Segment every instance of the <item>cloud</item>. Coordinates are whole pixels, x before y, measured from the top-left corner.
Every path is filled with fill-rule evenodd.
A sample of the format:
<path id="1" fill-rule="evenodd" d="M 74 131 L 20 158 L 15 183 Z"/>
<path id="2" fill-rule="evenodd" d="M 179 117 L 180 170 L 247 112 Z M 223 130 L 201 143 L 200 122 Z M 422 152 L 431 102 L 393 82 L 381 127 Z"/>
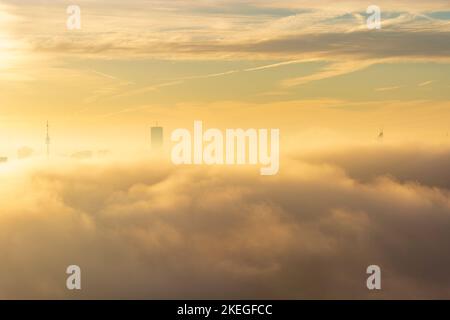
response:
<path id="1" fill-rule="evenodd" d="M 350 33 L 336 33 L 330 32 L 322 34 L 306 34 L 284 38 L 269 40 L 257 43 L 254 46 L 248 45 L 249 51 L 279 53 L 283 52 L 286 54 L 315 53 L 330 57 L 335 56 L 352 56 L 362 58 L 366 58 L 421 57 L 440 57 L 444 58 L 450 52 L 450 46 L 442 45 L 441 41 L 449 37 L 450 33 L 446 32 L 417 32 L 413 33 L 393 31 L 381 32 L 374 32 L 376 33 L 358 31 Z"/>
<path id="2" fill-rule="evenodd" d="M 283 86 L 290 87 L 308 83 L 314 81 L 330 78 L 341 75 L 353 72 L 364 69 L 376 63 L 372 61 L 351 61 L 349 62 L 338 62 L 332 63 L 328 65 L 320 71 L 310 75 L 295 78 L 287 79 L 283 81 Z"/>
<path id="3" fill-rule="evenodd" d="M 429 85 L 433 83 L 435 81 L 429 80 L 431 81 L 426 81 L 419 84 L 417 85 L 420 87 L 428 86 Z"/>
<path id="4" fill-rule="evenodd" d="M 330 157 L 325 154 L 284 160 L 280 175 L 267 179 L 246 168 L 176 167 L 155 163 L 109 164 L 81 163 L 36 168 L 20 177 L 12 176 L 7 188 L 0 187 L 0 197 L 3 203 L 0 218 L 0 248 L 4 257 L 0 266 L 0 298 L 372 298 L 448 298 L 450 259 L 446 258 L 449 248 L 450 206 L 447 180 L 449 151 L 411 148 L 394 150 L 372 147 L 367 154 L 350 149 L 339 157 Z M 365 287 L 366 267 L 371 264 L 381 265 L 383 273 L 383 291 L 374 296 Z M 82 267 L 82 291 L 76 294 L 65 289 L 65 267 L 76 263 Z"/>
<path id="5" fill-rule="evenodd" d="M 348 1 L 344 4 L 328 1 L 317 3 L 313 1 L 285 1 L 274 3 L 263 1 L 152 1 L 130 1 L 125 4 L 119 1 L 80 1 L 83 22 L 81 32 L 70 32 L 64 29 L 65 18 L 64 1 L 47 2 L 27 1 L 18 7 L 16 1 L 6 1 L 5 12 L 9 18 L 7 22 L 7 35 L 16 41 L 14 57 L 22 56 L 48 60 L 99 59 L 126 60 L 137 59 L 186 60 L 252 60 L 272 60 L 265 69 L 286 65 L 300 61 L 329 61 L 330 66 L 316 74 L 306 77 L 295 77 L 286 79 L 283 84 L 289 87 L 337 76 L 358 70 L 376 62 L 403 61 L 448 61 L 450 49 L 449 28 L 447 21 L 436 18 L 447 6 L 445 1 L 430 1 L 426 4 L 420 3 L 379 1 L 378 5 L 383 9 L 383 30 L 366 30 L 366 6 L 357 1 Z M 188 79 L 200 79 L 235 73 L 240 70 L 230 70 L 225 74 L 213 72 L 204 76 L 184 75 L 182 80 L 164 79 L 157 85 L 146 85 L 142 88 L 129 88 L 127 84 L 109 85 L 94 92 L 84 102 L 92 103 L 109 96 L 120 97 L 157 91 L 162 87 L 181 84 Z M 30 80 L 30 76 L 15 74 L 4 72 L 3 79 L 21 81 Z M 98 73 L 102 77 L 111 80 L 115 79 Z M 45 4 L 45 10 L 39 10 Z"/>
<path id="6" fill-rule="evenodd" d="M 447 189 L 450 190 L 450 174 L 448 174 L 450 167 L 450 154 L 447 150 L 433 149 L 425 149 L 421 147 L 380 146 L 379 148 L 361 147 L 351 149 L 347 148 L 337 151 L 322 152 L 309 154 L 306 158 L 310 161 L 331 164 L 343 169 L 352 179 L 366 183 L 373 181 L 378 177 L 383 175 L 388 176 L 403 183 L 414 183 L 431 188 Z"/>
<path id="7" fill-rule="evenodd" d="M 185 77 L 177 78 L 172 81 L 150 86 L 145 87 L 137 89 L 129 90 L 123 92 L 119 94 L 113 95 L 112 98 L 136 95 L 151 91 L 155 91 L 165 87 L 179 85 L 191 80 L 214 78 L 230 75 L 243 72 L 249 72 L 258 71 L 276 68 L 288 65 L 293 64 L 301 63 L 311 61 L 309 60 L 295 60 L 293 61 L 287 61 L 256 67 L 244 69 L 236 69 L 223 72 L 201 75 Z"/>
<path id="8" fill-rule="evenodd" d="M 30 30 L 19 29 L 14 22 L 8 22 L 12 33 L 31 46 L 33 51 L 39 53 L 54 53 L 66 55 L 101 56 L 117 59 L 119 53 L 122 58 L 142 56 L 167 59 L 232 57 L 263 58 L 275 57 L 289 59 L 303 59 L 312 54 L 330 58 L 336 56 L 351 56 L 360 58 L 413 57 L 449 57 L 449 28 L 447 22 L 427 17 L 427 13 L 439 11 L 445 2 L 431 1 L 425 5 L 402 2 L 392 6 L 390 2 L 380 2 L 383 12 L 383 30 L 367 30 L 365 20 L 366 6 L 356 2 L 339 5 L 316 4 L 312 1 L 287 1 L 274 4 L 258 1 L 227 1 L 209 2 L 179 1 L 167 2 L 155 1 L 128 3 L 97 1 L 81 1 L 83 21 L 83 30 L 74 34 L 56 26 L 63 26 L 66 17 L 60 12 L 64 2 L 56 3 L 36 14 L 40 2 L 28 1 L 19 8 L 11 1 L 5 12 L 19 21 L 29 21 Z"/>
<path id="9" fill-rule="evenodd" d="M 386 87 L 376 88 L 375 90 L 376 92 L 391 91 L 396 90 L 402 88 L 402 86 L 389 86 L 391 87 Z"/>
<path id="10" fill-rule="evenodd" d="M 133 35 L 122 35 L 127 38 L 104 38 L 101 42 L 93 35 L 80 36 L 79 41 L 75 42 L 66 37 L 61 37 L 33 40 L 33 47 L 36 52 L 40 52 L 85 55 L 89 56 L 96 55 L 105 56 L 123 54 L 136 57 L 179 58 L 183 59 L 202 58 L 206 59 L 232 57 L 236 58 L 255 57 L 262 59 L 274 58 L 279 59 L 291 59 L 295 60 L 319 58 L 336 60 L 337 58 L 380 59 L 396 58 L 435 59 L 447 59 L 450 51 L 450 32 L 430 31 L 382 31 L 378 32 L 358 31 L 347 33 L 329 32 L 323 33 L 304 33 L 288 36 L 273 36 L 268 40 L 249 39 L 245 41 L 220 40 L 200 41 L 187 39 L 183 41 L 160 40 L 137 38 Z"/>

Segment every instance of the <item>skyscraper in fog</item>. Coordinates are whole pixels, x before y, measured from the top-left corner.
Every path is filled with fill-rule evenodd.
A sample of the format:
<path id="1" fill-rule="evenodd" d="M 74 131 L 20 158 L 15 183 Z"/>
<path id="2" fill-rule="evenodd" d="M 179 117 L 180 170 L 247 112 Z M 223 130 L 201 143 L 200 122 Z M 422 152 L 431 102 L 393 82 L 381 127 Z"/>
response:
<path id="1" fill-rule="evenodd" d="M 163 127 L 155 126 L 153 127 L 151 127 L 151 144 L 152 150 L 158 150 L 162 148 L 163 144 Z"/>

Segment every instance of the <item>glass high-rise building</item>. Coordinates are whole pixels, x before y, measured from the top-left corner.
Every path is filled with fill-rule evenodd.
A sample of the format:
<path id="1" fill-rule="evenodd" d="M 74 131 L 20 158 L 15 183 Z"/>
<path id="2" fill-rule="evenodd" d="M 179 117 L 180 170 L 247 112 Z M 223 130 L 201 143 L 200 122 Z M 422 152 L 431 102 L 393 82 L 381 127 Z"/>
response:
<path id="1" fill-rule="evenodd" d="M 151 127 L 151 144 L 152 150 L 156 150 L 162 148 L 163 144 L 163 127 Z"/>

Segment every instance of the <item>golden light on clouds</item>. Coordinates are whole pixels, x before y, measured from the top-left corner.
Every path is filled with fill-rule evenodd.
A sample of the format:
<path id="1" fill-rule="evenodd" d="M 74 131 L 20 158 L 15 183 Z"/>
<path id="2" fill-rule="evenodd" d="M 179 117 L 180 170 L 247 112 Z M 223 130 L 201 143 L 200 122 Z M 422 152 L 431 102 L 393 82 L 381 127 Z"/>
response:
<path id="1" fill-rule="evenodd" d="M 448 253 L 450 169 L 450 16 L 447 0 L 413 1 L 380 1 L 382 29 L 368 29 L 366 6 L 361 1 L 251 0 L 195 1 L 79 0 L 81 28 L 69 29 L 66 1 L 4 0 L 0 6 L 0 251 L 8 258 L 0 264 L 0 298 L 71 298 L 55 274 L 74 261 L 88 270 L 83 298 L 371 298 L 358 276 L 373 260 L 385 267 L 390 290 L 382 293 L 382 298 L 447 298 L 450 283 Z M 193 121 L 202 121 L 204 129 L 280 129 L 280 170 L 272 177 L 260 177 L 259 166 L 175 165 L 170 161 L 171 133 L 178 128 L 193 130 Z M 163 127 L 164 148 L 157 152 L 152 149 L 151 126 Z M 114 282 L 118 274 L 128 274 L 126 281 Z M 24 264 L 35 266 L 19 274 Z"/>

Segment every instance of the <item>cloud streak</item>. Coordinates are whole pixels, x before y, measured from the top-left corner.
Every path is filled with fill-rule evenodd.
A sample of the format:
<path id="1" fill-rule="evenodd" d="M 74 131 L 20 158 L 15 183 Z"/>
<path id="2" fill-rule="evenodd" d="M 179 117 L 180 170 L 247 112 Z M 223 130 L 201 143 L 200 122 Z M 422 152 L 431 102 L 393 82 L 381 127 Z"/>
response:
<path id="1" fill-rule="evenodd" d="M 44 10 L 38 10 L 42 4 L 36 1 L 26 1 L 19 10 L 15 1 L 6 1 L 5 11 L 8 17 L 8 35 L 21 41 L 20 51 L 26 56 L 58 58 L 107 59 L 119 60 L 136 59 L 185 60 L 276 60 L 277 62 L 264 67 L 246 70 L 259 70 L 292 64 L 296 61 L 328 61 L 331 65 L 315 74 L 304 77 L 293 77 L 282 82 L 286 86 L 294 86 L 341 75 L 365 68 L 375 62 L 402 61 L 447 61 L 450 54 L 450 30 L 447 22 L 432 14 L 446 9 L 445 2 L 436 0 L 427 3 L 393 2 L 380 2 L 383 12 L 383 30 L 367 30 L 365 8 L 356 0 L 337 5 L 333 2 L 317 4 L 312 1 L 284 1 L 276 4 L 252 1 L 221 1 L 213 3 L 206 1 L 176 1 L 172 2 L 150 1 L 144 3 L 131 1 L 126 5 L 117 1 L 79 1 L 83 11 L 83 29 L 75 33 L 61 29 L 66 18 L 61 11 L 62 2 L 53 2 Z M 185 76 L 178 82 L 169 81 L 136 89 L 130 89 L 130 95 L 151 92 L 163 87 L 182 83 L 188 79 L 202 79 L 236 73 L 240 70 L 230 70 L 224 73 L 211 73 L 204 76 Z M 102 90 L 86 101 L 93 102 L 114 91 L 112 95 L 122 96 L 123 86 L 106 89 L 106 94 Z M 18 25 L 17 21 L 28 21 L 23 27 Z"/>

